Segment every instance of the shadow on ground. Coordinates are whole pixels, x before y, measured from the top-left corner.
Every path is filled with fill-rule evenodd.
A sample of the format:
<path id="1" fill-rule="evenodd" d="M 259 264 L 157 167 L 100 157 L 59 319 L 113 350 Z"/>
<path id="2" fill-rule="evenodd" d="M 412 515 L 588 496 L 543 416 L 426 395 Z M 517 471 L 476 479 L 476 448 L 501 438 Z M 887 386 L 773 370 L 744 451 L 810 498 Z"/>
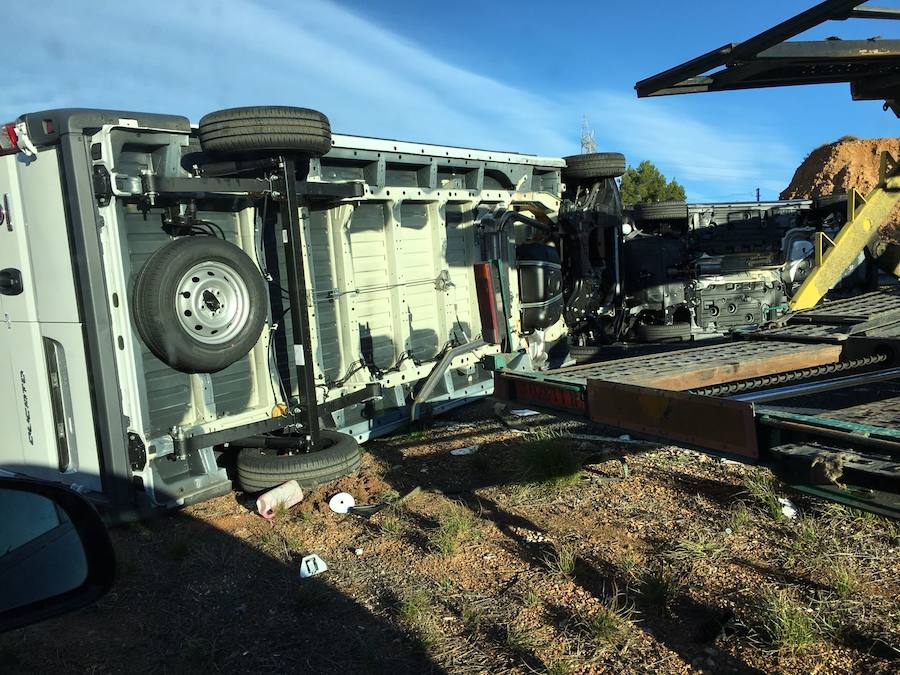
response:
<path id="1" fill-rule="evenodd" d="M 543 529 L 535 523 L 474 492 L 480 488 L 514 484 L 521 481 L 521 474 L 497 461 L 496 457 L 476 454 L 469 457 L 446 459 L 436 468 L 434 455 L 405 456 L 402 451 L 419 440 L 409 442 L 390 446 L 374 443 L 367 450 L 385 464 L 396 468 L 384 477 L 401 494 L 417 484 L 426 489 L 437 491 L 466 505 L 476 516 L 493 523 L 506 538 L 506 548 L 533 569 L 547 573 L 547 560 L 555 553 L 551 544 L 530 542 L 520 532 L 539 532 Z M 728 610 L 698 602 L 682 588 L 678 590 L 666 608 L 641 607 L 641 620 L 635 626 L 677 654 L 687 663 L 703 658 L 708 647 L 724 632 L 731 629 L 732 613 Z M 608 600 L 613 589 L 635 588 L 635 580 L 620 568 L 607 562 L 578 557 L 571 577 L 576 585 L 602 602 Z M 616 462 L 653 448 L 629 445 L 612 453 L 597 454 L 594 448 L 586 446 L 582 454 L 584 461 L 596 462 L 605 459 Z M 719 652 L 715 661 L 720 672 L 745 673 L 761 673 L 740 658 Z M 692 492 L 705 487 L 725 504 L 733 496 L 734 488 L 725 484 L 687 486 Z M 531 651 L 518 655 L 531 670 L 538 672 L 547 667 Z M 488 431 L 481 429 L 458 432 L 453 439 L 462 446 Z M 550 607 L 559 626 L 576 621 L 565 607 Z M 506 640 L 501 627 L 488 636 L 501 647 Z M 470 470 L 473 463 L 480 463 L 477 471 Z M 417 522 L 423 529 L 434 524 Z M 410 544 L 424 546 L 426 542 L 418 541 Z M 426 474 L 420 471 L 428 465 Z"/>
<path id="2" fill-rule="evenodd" d="M 329 584 L 327 576 L 300 580 L 298 555 L 288 563 L 266 554 L 252 544 L 214 524 L 245 510 L 235 499 L 232 512 L 206 523 L 182 512 L 170 513 L 153 521 L 115 528 L 111 533 L 118 560 L 118 577 L 111 591 L 95 605 L 64 616 L 0 635 L 0 671 L 6 675 L 42 673 L 294 673 L 443 673 L 414 641 Z"/>

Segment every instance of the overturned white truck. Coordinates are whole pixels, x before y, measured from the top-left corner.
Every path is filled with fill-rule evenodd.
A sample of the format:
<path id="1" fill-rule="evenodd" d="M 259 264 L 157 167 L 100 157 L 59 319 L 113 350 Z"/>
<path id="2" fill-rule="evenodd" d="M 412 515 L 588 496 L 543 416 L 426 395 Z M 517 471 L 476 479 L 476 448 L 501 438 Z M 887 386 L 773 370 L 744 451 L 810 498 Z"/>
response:
<path id="1" fill-rule="evenodd" d="M 196 128 L 183 116 L 69 108 L 25 114 L 0 133 L 0 385 L 0 471 L 70 483 L 118 513 L 191 503 L 232 490 L 227 465 L 245 490 L 256 491 L 292 478 L 310 486 L 354 470 L 360 464 L 359 441 L 492 391 L 492 368 L 502 365 L 529 369 L 566 355 L 560 246 L 548 240 L 561 209 L 563 159 L 331 134 L 326 116 L 300 108 L 259 107 L 225 110 L 205 116 Z M 584 158 L 571 183 L 592 184 L 600 218 L 622 221 L 615 177 L 625 169 L 621 154 Z M 609 236 L 591 245 L 613 250 Z"/>

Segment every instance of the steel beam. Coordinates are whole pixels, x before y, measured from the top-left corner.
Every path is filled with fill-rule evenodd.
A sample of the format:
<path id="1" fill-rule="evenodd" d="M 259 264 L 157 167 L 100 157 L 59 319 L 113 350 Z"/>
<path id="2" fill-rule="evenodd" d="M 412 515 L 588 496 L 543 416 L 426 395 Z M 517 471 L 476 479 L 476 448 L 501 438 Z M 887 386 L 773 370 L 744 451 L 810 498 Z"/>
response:
<path id="1" fill-rule="evenodd" d="M 280 209 L 285 256 L 287 265 L 288 286 L 293 342 L 292 347 L 296 374 L 300 395 L 300 414 L 309 447 L 314 448 L 318 445 L 320 427 L 318 418 L 313 356 L 311 347 L 309 307 L 307 301 L 307 287 L 300 217 L 300 204 L 297 198 L 297 160 L 285 155 L 280 160 L 281 169 L 278 175 L 281 184 Z M 304 174 L 309 168 L 304 167 Z"/>
<path id="2" fill-rule="evenodd" d="M 639 97 L 706 91 L 703 87 L 699 89 L 681 88 L 691 80 L 716 67 L 750 59 L 766 49 L 798 35 L 828 20 L 842 20 L 848 18 L 857 6 L 863 4 L 865 0 L 827 0 L 739 44 L 726 45 L 685 63 L 639 82 L 634 86 Z"/>
<path id="3" fill-rule="evenodd" d="M 732 400 L 751 402 L 767 402 L 786 399 L 815 394 L 900 378 L 900 368 L 891 368 L 867 373 L 863 373 L 813 382 L 799 383 L 773 389 L 742 394 L 728 397 Z"/>

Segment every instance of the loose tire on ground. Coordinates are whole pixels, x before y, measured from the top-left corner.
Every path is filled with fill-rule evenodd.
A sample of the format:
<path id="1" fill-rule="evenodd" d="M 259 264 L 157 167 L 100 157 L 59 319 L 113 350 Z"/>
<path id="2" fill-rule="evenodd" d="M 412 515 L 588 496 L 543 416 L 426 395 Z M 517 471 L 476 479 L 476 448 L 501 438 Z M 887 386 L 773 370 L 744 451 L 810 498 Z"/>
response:
<path id="1" fill-rule="evenodd" d="M 688 215 L 687 203 L 679 201 L 666 201 L 655 203 L 642 203 L 635 205 L 634 210 L 635 219 L 640 222 L 687 219 Z"/>
<path id="2" fill-rule="evenodd" d="M 199 140 L 204 151 L 223 155 L 291 152 L 316 157 L 326 154 L 331 148 L 331 132 L 329 120 L 324 114 L 311 109 L 282 106 L 261 106 L 226 109 L 210 113 L 201 118 L 198 128 Z"/>
<path id="3" fill-rule="evenodd" d="M 136 277 L 132 294 L 132 315 L 139 335 L 153 354 L 172 368 L 184 373 L 212 373 L 224 369 L 247 354 L 258 340 L 266 320 L 268 303 L 266 283 L 252 259 L 237 246 L 221 239 L 207 236 L 190 236 L 174 240 L 161 247 L 148 258 Z"/>
<path id="4" fill-rule="evenodd" d="M 295 480 L 306 490 L 353 473 L 358 470 L 361 463 L 361 452 L 356 439 L 352 436 L 332 430 L 323 429 L 319 434 L 324 448 L 313 452 L 290 455 L 280 454 L 278 450 L 266 448 L 245 448 L 240 451 L 237 458 L 238 479 L 242 489 L 248 492 L 258 492 L 281 484 L 289 480 Z"/>
<path id="5" fill-rule="evenodd" d="M 607 152 L 569 156 L 564 158 L 568 166 L 562 170 L 564 178 L 585 179 L 600 179 L 620 177 L 624 174 L 626 167 L 624 154 L 619 153 Z"/>

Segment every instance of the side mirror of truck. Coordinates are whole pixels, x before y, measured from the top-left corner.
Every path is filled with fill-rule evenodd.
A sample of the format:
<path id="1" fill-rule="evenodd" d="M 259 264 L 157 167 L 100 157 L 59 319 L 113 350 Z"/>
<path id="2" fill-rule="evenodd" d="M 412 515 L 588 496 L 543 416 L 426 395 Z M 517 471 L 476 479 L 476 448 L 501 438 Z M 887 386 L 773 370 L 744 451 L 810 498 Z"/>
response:
<path id="1" fill-rule="evenodd" d="M 0 478 L 0 633 L 50 618 L 90 604 L 102 596 L 110 587 L 115 575 L 115 559 L 108 533 L 99 515 L 89 502 L 67 487 L 27 479 L 13 478 Z"/>

